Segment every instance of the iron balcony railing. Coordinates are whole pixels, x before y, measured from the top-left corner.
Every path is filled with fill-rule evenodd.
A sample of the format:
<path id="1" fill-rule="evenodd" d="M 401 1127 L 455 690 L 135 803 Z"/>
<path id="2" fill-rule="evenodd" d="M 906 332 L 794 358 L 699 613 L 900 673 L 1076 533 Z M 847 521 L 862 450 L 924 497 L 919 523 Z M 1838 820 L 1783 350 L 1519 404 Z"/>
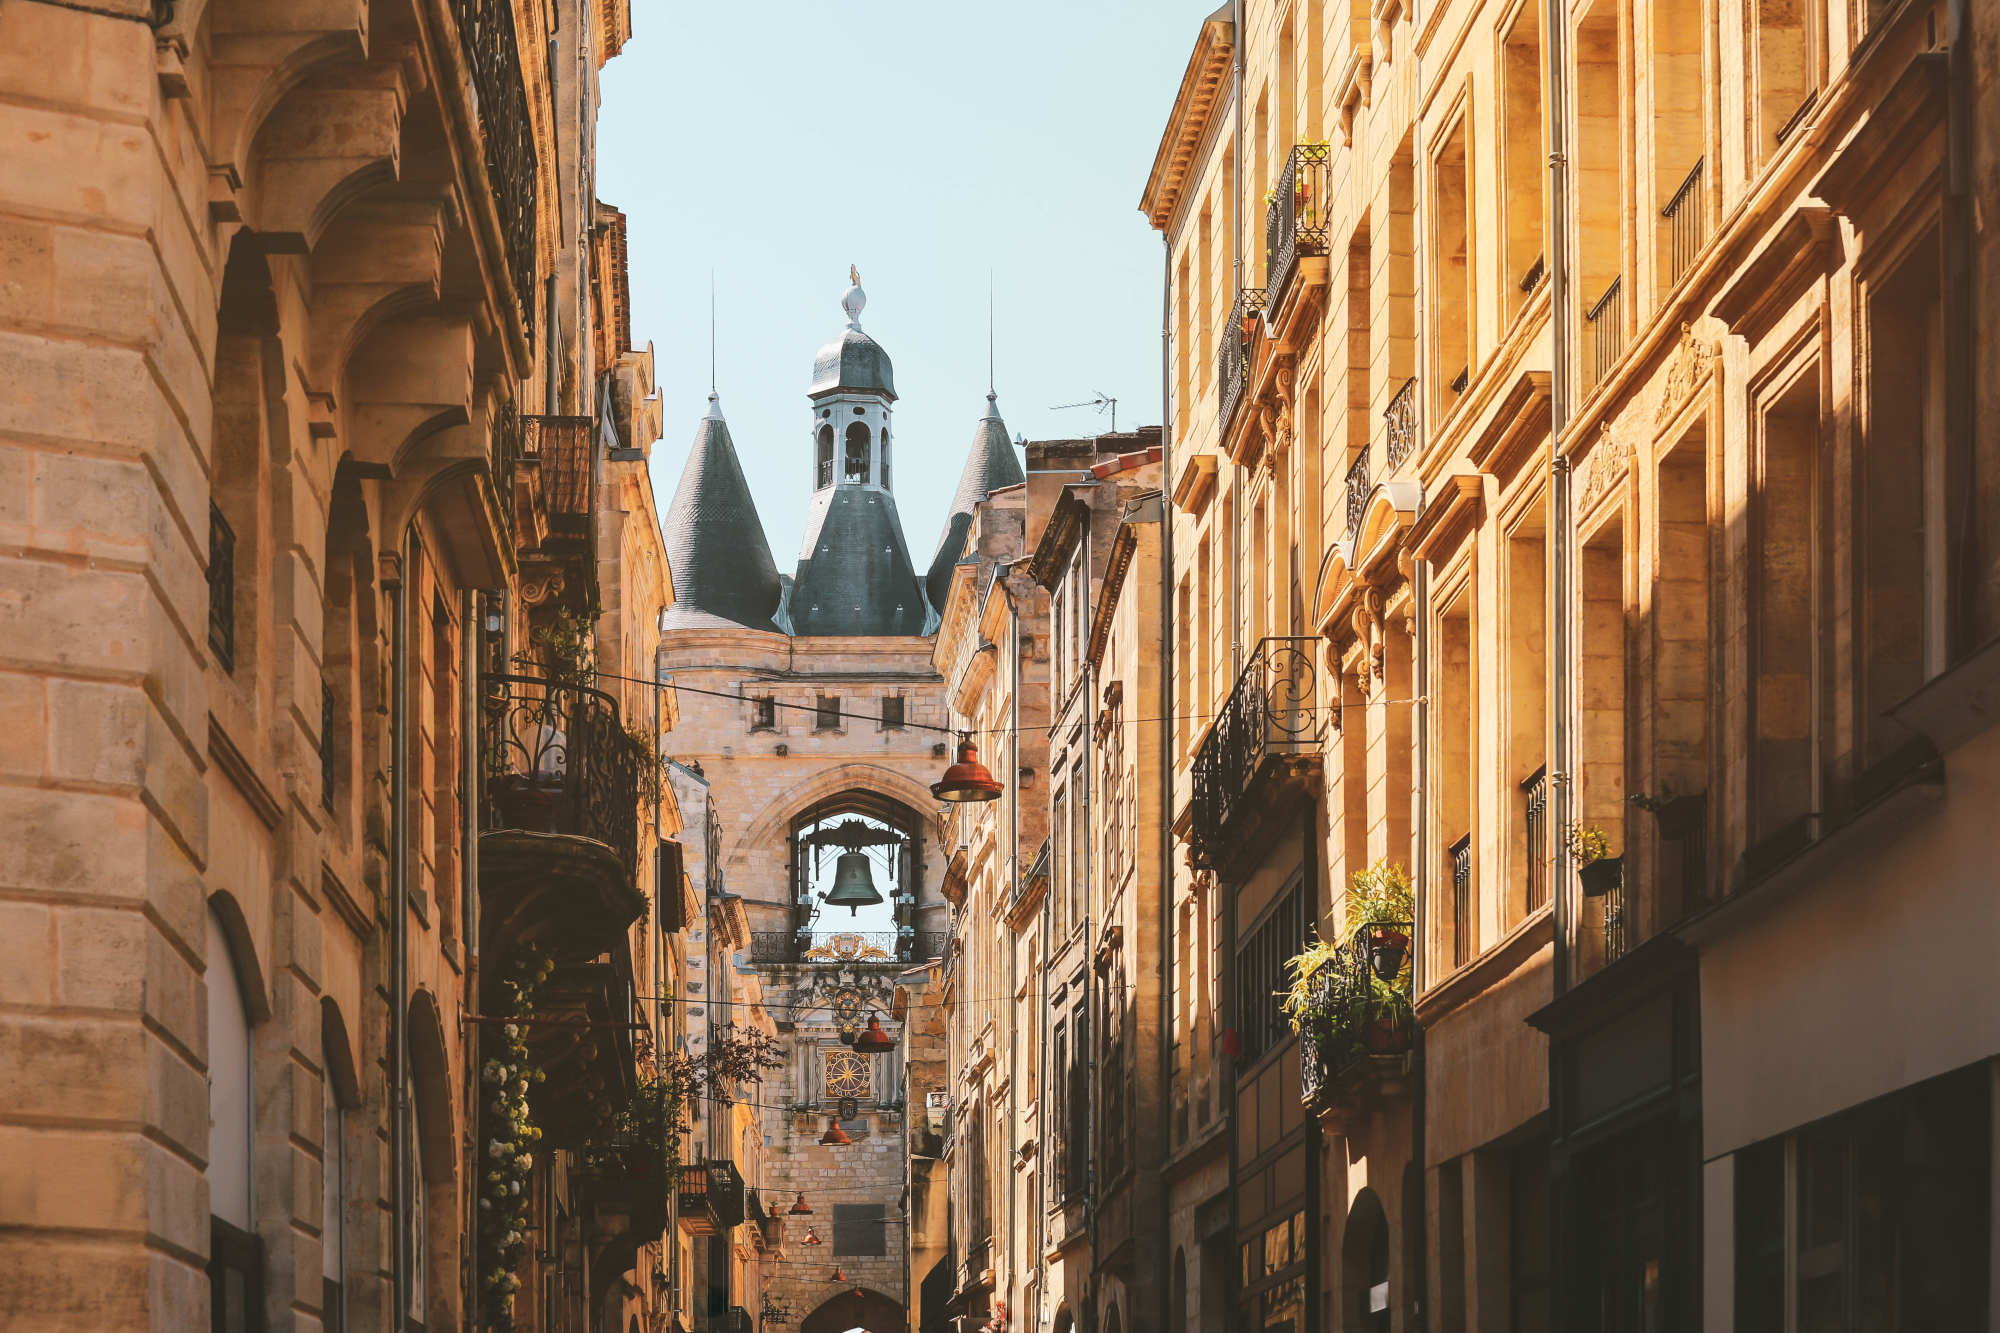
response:
<path id="1" fill-rule="evenodd" d="M 209 556 L 206 578 L 208 593 L 208 643 L 225 673 L 233 672 L 235 644 L 234 567 L 235 534 L 217 506 L 211 501 L 210 513 Z"/>
<path id="2" fill-rule="evenodd" d="M 1701 189 L 1705 161 L 1699 158 L 1660 214 L 1669 230 L 1670 285 L 1678 285 L 1693 264 L 1705 240 L 1705 220 Z"/>
<path id="3" fill-rule="evenodd" d="M 507 265 L 520 303 L 521 330 L 532 348 L 535 340 L 537 208 L 537 157 L 517 44 L 513 7 L 504 0 L 455 0 L 454 9 L 461 51 L 470 75 L 471 93 L 484 144 L 484 164 L 500 223 Z"/>
<path id="4" fill-rule="evenodd" d="M 1452 888 L 1453 966 L 1462 966 L 1472 959 L 1472 836 L 1468 833 L 1448 848 L 1447 855 L 1451 870 Z"/>
<path id="5" fill-rule="evenodd" d="M 1368 1056 L 1399 1055 L 1410 1049 L 1412 1024 L 1410 996 L 1412 926 L 1405 921 L 1362 925 L 1349 940 L 1336 947 L 1333 958 L 1314 977 L 1306 1013 L 1299 1025 L 1302 1100 L 1309 1105 L 1325 1104 L 1348 1071 Z"/>
<path id="6" fill-rule="evenodd" d="M 1229 826 L 1244 806 L 1266 757 L 1317 753 L 1323 730 L 1316 706 L 1316 673 L 1312 637 L 1270 637 L 1259 642 L 1239 676 L 1232 694 L 1215 720 L 1194 761 L 1192 803 L 1193 849 L 1200 864 L 1214 866 L 1224 850 Z"/>
<path id="7" fill-rule="evenodd" d="M 1352 538 L 1357 532 L 1364 516 L 1367 499 L 1372 486 L 1370 471 L 1370 447 L 1364 446 L 1347 470 L 1345 481 L 1345 537 Z"/>
<path id="8" fill-rule="evenodd" d="M 679 1167 L 678 1198 L 679 1212 L 684 1228 L 696 1235 L 722 1235 L 743 1222 L 745 1211 L 743 1181 L 733 1163 L 726 1159 L 715 1159 Z"/>
<path id="9" fill-rule="evenodd" d="M 552 536 L 587 539 L 594 496 L 593 446 L 596 432 L 596 420 L 588 416 L 533 416 L 523 418 L 523 453 L 539 461 L 542 491 Z"/>
<path id="10" fill-rule="evenodd" d="M 1219 428 L 1226 432 L 1244 393 L 1248 366 L 1249 337 L 1247 326 L 1251 317 L 1264 309 L 1264 291 L 1257 289 L 1243 289 L 1238 292 L 1237 298 L 1222 332 L 1218 348 Z"/>
<path id="11" fill-rule="evenodd" d="M 1271 306 L 1281 305 L 1301 256 L 1326 254 L 1330 224 L 1328 202 L 1332 151 L 1327 144 L 1300 144 L 1292 148 L 1266 209 L 1266 288 Z"/>
<path id="12" fill-rule="evenodd" d="M 839 965 L 857 962 L 910 962 L 942 957 L 949 938 L 948 933 L 935 931 L 841 932 L 752 932 L 750 962 L 761 964 L 824 964 Z"/>
<path id="13" fill-rule="evenodd" d="M 502 406 L 494 420 L 491 438 L 490 465 L 502 524 L 509 537 L 514 536 L 516 523 L 515 498 L 516 479 L 523 450 L 523 430 L 521 419 L 511 402 Z"/>
<path id="14" fill-rule="evenodd" d="M 336 722 L 336 700 L 333 690 L 322 681 L 320 745 L 319 749 L 322 808 L 330 812 L 334 809 L 336 785 L 338 769 L 336 743 L 334 731 Z"/>
<path id="15" fill-rule="evenodd" d="M 1416 377 L 1410 377 L 1398 391 L 1383 414 L 1386 425 L 1385 477 L 1392 476 L 1417 449 L 1419 441 L 1419 430 Z"/>
<path id="16" fill-rule="evenodd" d="M 1623 350 L 1622 276 L 1614 278 L 1601 296 L 1586 314 L 1585 319 L 1589 326 L 1592 352 L 1590 386 L 1594 387 L 1603 381 Z"/>
<path id="17" fill-rule="evenodd" d="M 1545 765 L 1520 784 L 1523 800 L 1523 829 L 1526 863 L 1525 909 L 1534 912 L 1548 901 L 1551 850 L 1548 844 L 1547 821 L 1548 794 L 1547 771 Z"/>
<path id="18" fill-rule="evenodd" d="M 1598 899 L 1602 909 L 1602 925 L 1604 949 L 1604 961 L 1607 965 L 1623 957 L 1630 949 L 1630 922 L 1627 907 L 1628 889 L 1622 879 L 1618 885 L 1610 889 Z"/>
<path id="19" fill-rule="evenodd" d="M 486 791 L 482 825 L 487 831 L 513 829 L 590 838 L 610 846 L 631 874 L 636 866 L 639 772 L 644 750 L 621 727 L 617 702 L 609 695 L 593 688 L 525 675 L 482 674 L 481 746 L 485 761 Z"/>

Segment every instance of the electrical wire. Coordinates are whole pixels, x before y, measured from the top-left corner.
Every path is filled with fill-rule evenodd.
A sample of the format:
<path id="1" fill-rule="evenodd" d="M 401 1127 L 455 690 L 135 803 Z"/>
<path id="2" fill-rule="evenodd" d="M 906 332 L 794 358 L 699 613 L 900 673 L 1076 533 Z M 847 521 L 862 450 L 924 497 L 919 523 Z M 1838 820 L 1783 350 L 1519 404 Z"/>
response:
<path id="1" fill-rule="evenodd" d="M 600 678 L 644 685 L 743 703 L 763 701 L 744 695 L 703 689 L 670 681 L 650 681 L 600 671 L 595 673 Z M 914 721 L 905 721 L 903 728 L 926 730 L 957 736 L 1002 737 L 1035 730 L 1049 731 L 1055 728 L 946 727 Z M 1302 714 L 1336 714 L 1351 709 L 1359 710 L 1378 706 L 1411 705 L 1429 702 L 1426 695 L 1411 698 L 1375 700 L 1354 704 L 1333 703 L 1301 706 L 1285 710 Z M 1185 720 L 1199 722 L 1211 721 L 1217 713 L 1189 713 L 1124 719 L 1124 726 Z M 816 705 L 786 703 L 769 699 L 776 709 L 818 713 Z"/>

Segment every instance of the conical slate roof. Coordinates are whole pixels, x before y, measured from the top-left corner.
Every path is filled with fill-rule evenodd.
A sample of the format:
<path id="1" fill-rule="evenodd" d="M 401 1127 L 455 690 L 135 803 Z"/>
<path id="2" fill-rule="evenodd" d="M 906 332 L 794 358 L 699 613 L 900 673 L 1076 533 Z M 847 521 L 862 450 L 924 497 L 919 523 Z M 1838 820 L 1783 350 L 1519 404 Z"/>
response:
<path id="1" fill-rule="evenodd" d="M 942 615 L 944 598 L 948 590 L 952 568 L 962 556 L 974 509 L 992 491 L 1025 482 L 1025 474 L 997 408 L 997 396 L 989 392 L 987 413 L 981 418 L 952 503 L 952 507 L 926 577 L 926 590 L 930 605 Z"/>
<path id="2" fill-rule="evenodd" d="M 797 636 L 872 635 L 921 635 L 927 619 L 923 587 L 914 574 L 892 492 L 871 486 L 839 485 L 819 491 L 812 503 L 789 605 L 792 629 Z"/>
<path id="3" fill-rule="evenodd" d="M 780 633 L 772 618 L 781 602 L 781 582 L 743 471 L 716 397 L 711 393 L 709 410 L 699 423 L 694 445 L 662 524 L 676 600 L 664 616 L 662 628 L 715 628 L 733 626 Z"/>

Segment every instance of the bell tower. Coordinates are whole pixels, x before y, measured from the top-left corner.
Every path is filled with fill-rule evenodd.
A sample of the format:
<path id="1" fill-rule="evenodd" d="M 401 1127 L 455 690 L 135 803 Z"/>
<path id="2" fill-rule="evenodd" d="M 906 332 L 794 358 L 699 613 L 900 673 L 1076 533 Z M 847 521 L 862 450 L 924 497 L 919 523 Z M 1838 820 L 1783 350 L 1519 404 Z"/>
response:
<path id="1" fill-rule="evenodd" d="M 895 397 L 889 360 L 881 348 L 861 330 L 860 317 L 867 299 L 855 268 L 850 266 L 851 284 L 840 301 L 848 321 L 844 333 L 819 354 L 809 395 L 813 405 L 813 486 L 815 493 L 837 486 L 866 486 L 892 491 L 891 421 Z"/>

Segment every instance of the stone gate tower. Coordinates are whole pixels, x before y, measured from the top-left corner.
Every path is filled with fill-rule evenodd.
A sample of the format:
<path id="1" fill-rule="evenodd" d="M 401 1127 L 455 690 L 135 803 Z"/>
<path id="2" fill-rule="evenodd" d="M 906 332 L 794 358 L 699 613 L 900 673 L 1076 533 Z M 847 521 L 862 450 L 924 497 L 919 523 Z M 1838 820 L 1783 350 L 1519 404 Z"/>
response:
<path id="1" fill-rule="evenodd" d="M 695 1135 L 698 1152 L 735 1163 L 752 1202 L 734 1237 L 684 1237 L 686 1271 L 720 1308 L 782 1306 L 801 1333 L 907 1327 L 902 1227 L 909 1109 L 900 1104 L 903 1026 L 892 1010 L 899 975 L 942 953 L 949 921 L 929 787 L 948 762 L 944 681 L 933 670 L 929 637 L 938 619 L 910 558 L 893 492 L 895 387 L 889 354 L 860 328 L 865 299 L 857 275 L 841 302 L 847 326 L 816 355 L 809 389 L 812 504 L 792 575 L 778 573 L 720 404 L 713 397 L 664 523 L 677 601 L 663 616 L 662 669 L 681 689 L 677 785 L 686 786 L 688 871 L 707 899 L 701 981 L 689 984 L 687 1039 L 698 1050 L 720 1024 L 757 1025 L 780 1035 L 785 1065 L 753 1088 L 754 1106 L 705 1107 Z M 990 398 L 960 492 L 1019 482 L 1024 476 Z M 881 900 L 850 910 L 823 901 L 840 855 L 858 850 L 868 857 L 868 880 Z M 852 1044 L 873 1018 L 894 1046 L 872 1054 Z M 811 1213 L 790 1212 L 801 1193 Z"/>

